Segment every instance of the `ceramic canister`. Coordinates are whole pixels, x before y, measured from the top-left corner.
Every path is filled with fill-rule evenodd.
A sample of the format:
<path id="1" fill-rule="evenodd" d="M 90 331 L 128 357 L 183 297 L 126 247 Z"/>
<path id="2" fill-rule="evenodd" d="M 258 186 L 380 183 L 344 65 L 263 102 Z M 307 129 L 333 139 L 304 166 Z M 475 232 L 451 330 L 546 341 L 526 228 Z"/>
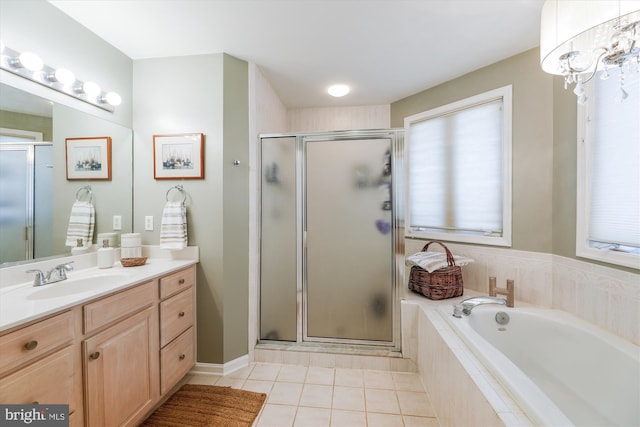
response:
<path id="1" fill-rule="evenodd" d="M 140 233 L 127 233 L 121 235 L 120 244 L 122 248 L 133 248 L 141 246 L 141 238 Z"/>
<path id="2" fill-rule="evenodd" d="M 116 247 L 118 238 L 117 240 L 118 234 L 116 233 L 111 232 L 107 233 L 99 233 L 97 238 L 98 246 L 101 247 L 104 240 L 108 240 L 108 246 L 112 248 Z"/>

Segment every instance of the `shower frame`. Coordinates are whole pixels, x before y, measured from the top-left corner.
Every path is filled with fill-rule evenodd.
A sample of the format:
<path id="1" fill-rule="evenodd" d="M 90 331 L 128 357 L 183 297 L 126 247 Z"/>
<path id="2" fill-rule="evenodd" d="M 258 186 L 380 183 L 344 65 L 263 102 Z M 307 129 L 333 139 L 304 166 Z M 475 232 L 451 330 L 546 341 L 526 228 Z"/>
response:
<path id="1" fill-rule="evenodd" d="M 400 298 L 401 284 L 404 283 L 405 270 L 404 263 L 404 185 L 405 175 L 403 149 L 404 141 L 404 129 L 374 129 L 304 133 L 272 133 L 259 135 L 259 147 L 257 151 L 258 197 L 262 201 L 263 182 L 262 178 L 266 172 L 263 168 L 262 153 L 262 143 L 263 139 L 286 138 L 295 138 L 295 158 L 296 262 L 296 341 L 285 341 L 261 339 L 261 331 L 262 253 L 258 264 L 258 297 L 257 312 L 258 332 L 257 336 L 258 344 L 271 344 L 317 346 L 357 347 L 363 349 L 401 351 Z M 307 328 L 305 316 L 307 295 L 307 280 L 303 266 L 305 262 L 305 228 L 306 207 L 305 201 L 306 173 L 306 142 L 367 140 L 371 139 L 386 139 L 390 141 L 391 153 L 392 182 L 391 191 L 392 200 L 391 223 L 391 279 L 392 341 L 377 341 L 357 339 L 309 337 L 306 332 Z M 258 232 L 259 240 L 262 241 L 262 202 L 258 202 Z"/>

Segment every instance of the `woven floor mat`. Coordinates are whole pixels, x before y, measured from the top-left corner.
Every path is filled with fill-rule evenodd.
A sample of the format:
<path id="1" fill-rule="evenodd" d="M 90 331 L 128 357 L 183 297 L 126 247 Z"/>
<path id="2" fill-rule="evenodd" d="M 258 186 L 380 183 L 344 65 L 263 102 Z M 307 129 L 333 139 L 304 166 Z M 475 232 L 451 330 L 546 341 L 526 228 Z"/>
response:
<path id="1" fill-rule="evenodd" d="M 180 389 L 140 425 L 146 427 L 211 426 L 238 427 L 250 427 L 257 416 L 266 398 L 266 394 L 224 387 L 204 385 L 187 384 Z"/>

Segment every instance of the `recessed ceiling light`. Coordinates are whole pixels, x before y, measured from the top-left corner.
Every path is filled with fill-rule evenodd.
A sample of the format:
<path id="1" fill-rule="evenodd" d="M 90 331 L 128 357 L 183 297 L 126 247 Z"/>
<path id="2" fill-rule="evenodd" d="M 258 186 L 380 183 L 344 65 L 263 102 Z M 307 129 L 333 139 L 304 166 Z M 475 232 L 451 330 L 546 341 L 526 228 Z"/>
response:
<path id="1" fill-rule="evenodd" d="M 335 84 L 337 85 L 333 85 L 328 88 L 328 93 L 332 96 L 336 97 L 340 97 L 344 96 L 348 94 L 350 90 L 349 86 L 342 84 Z"/>

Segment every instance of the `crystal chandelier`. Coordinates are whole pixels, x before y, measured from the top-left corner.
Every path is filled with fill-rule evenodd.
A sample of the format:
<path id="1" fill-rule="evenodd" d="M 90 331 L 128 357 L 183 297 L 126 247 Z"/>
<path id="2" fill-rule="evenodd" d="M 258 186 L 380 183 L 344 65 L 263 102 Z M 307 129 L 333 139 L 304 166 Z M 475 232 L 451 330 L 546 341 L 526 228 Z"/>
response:
<path id="1" fill-rule="evenodd" d="M 601 78 L 609 78 L 609 69 L 616 67 L 620 69 L 620 93 L 619 100 L 624 100 L 627 96 L 624 86 L 625 72 L 638 72 L 640 61 L 640 1 L 632 0 L 591 0 L 587 1 L 565 0 L 546 0 L 543 6 L 541 17 L 541 38 L 540 49 L 542 69 L 547 73 L 565 76 L 565 90 L 569 84 L 575 83 L 574 92 L 578 98 L 578 104 L 584 104 L 587 100 L 583 85 L 592 79 L 598 71 L 602 71 Z"/>

